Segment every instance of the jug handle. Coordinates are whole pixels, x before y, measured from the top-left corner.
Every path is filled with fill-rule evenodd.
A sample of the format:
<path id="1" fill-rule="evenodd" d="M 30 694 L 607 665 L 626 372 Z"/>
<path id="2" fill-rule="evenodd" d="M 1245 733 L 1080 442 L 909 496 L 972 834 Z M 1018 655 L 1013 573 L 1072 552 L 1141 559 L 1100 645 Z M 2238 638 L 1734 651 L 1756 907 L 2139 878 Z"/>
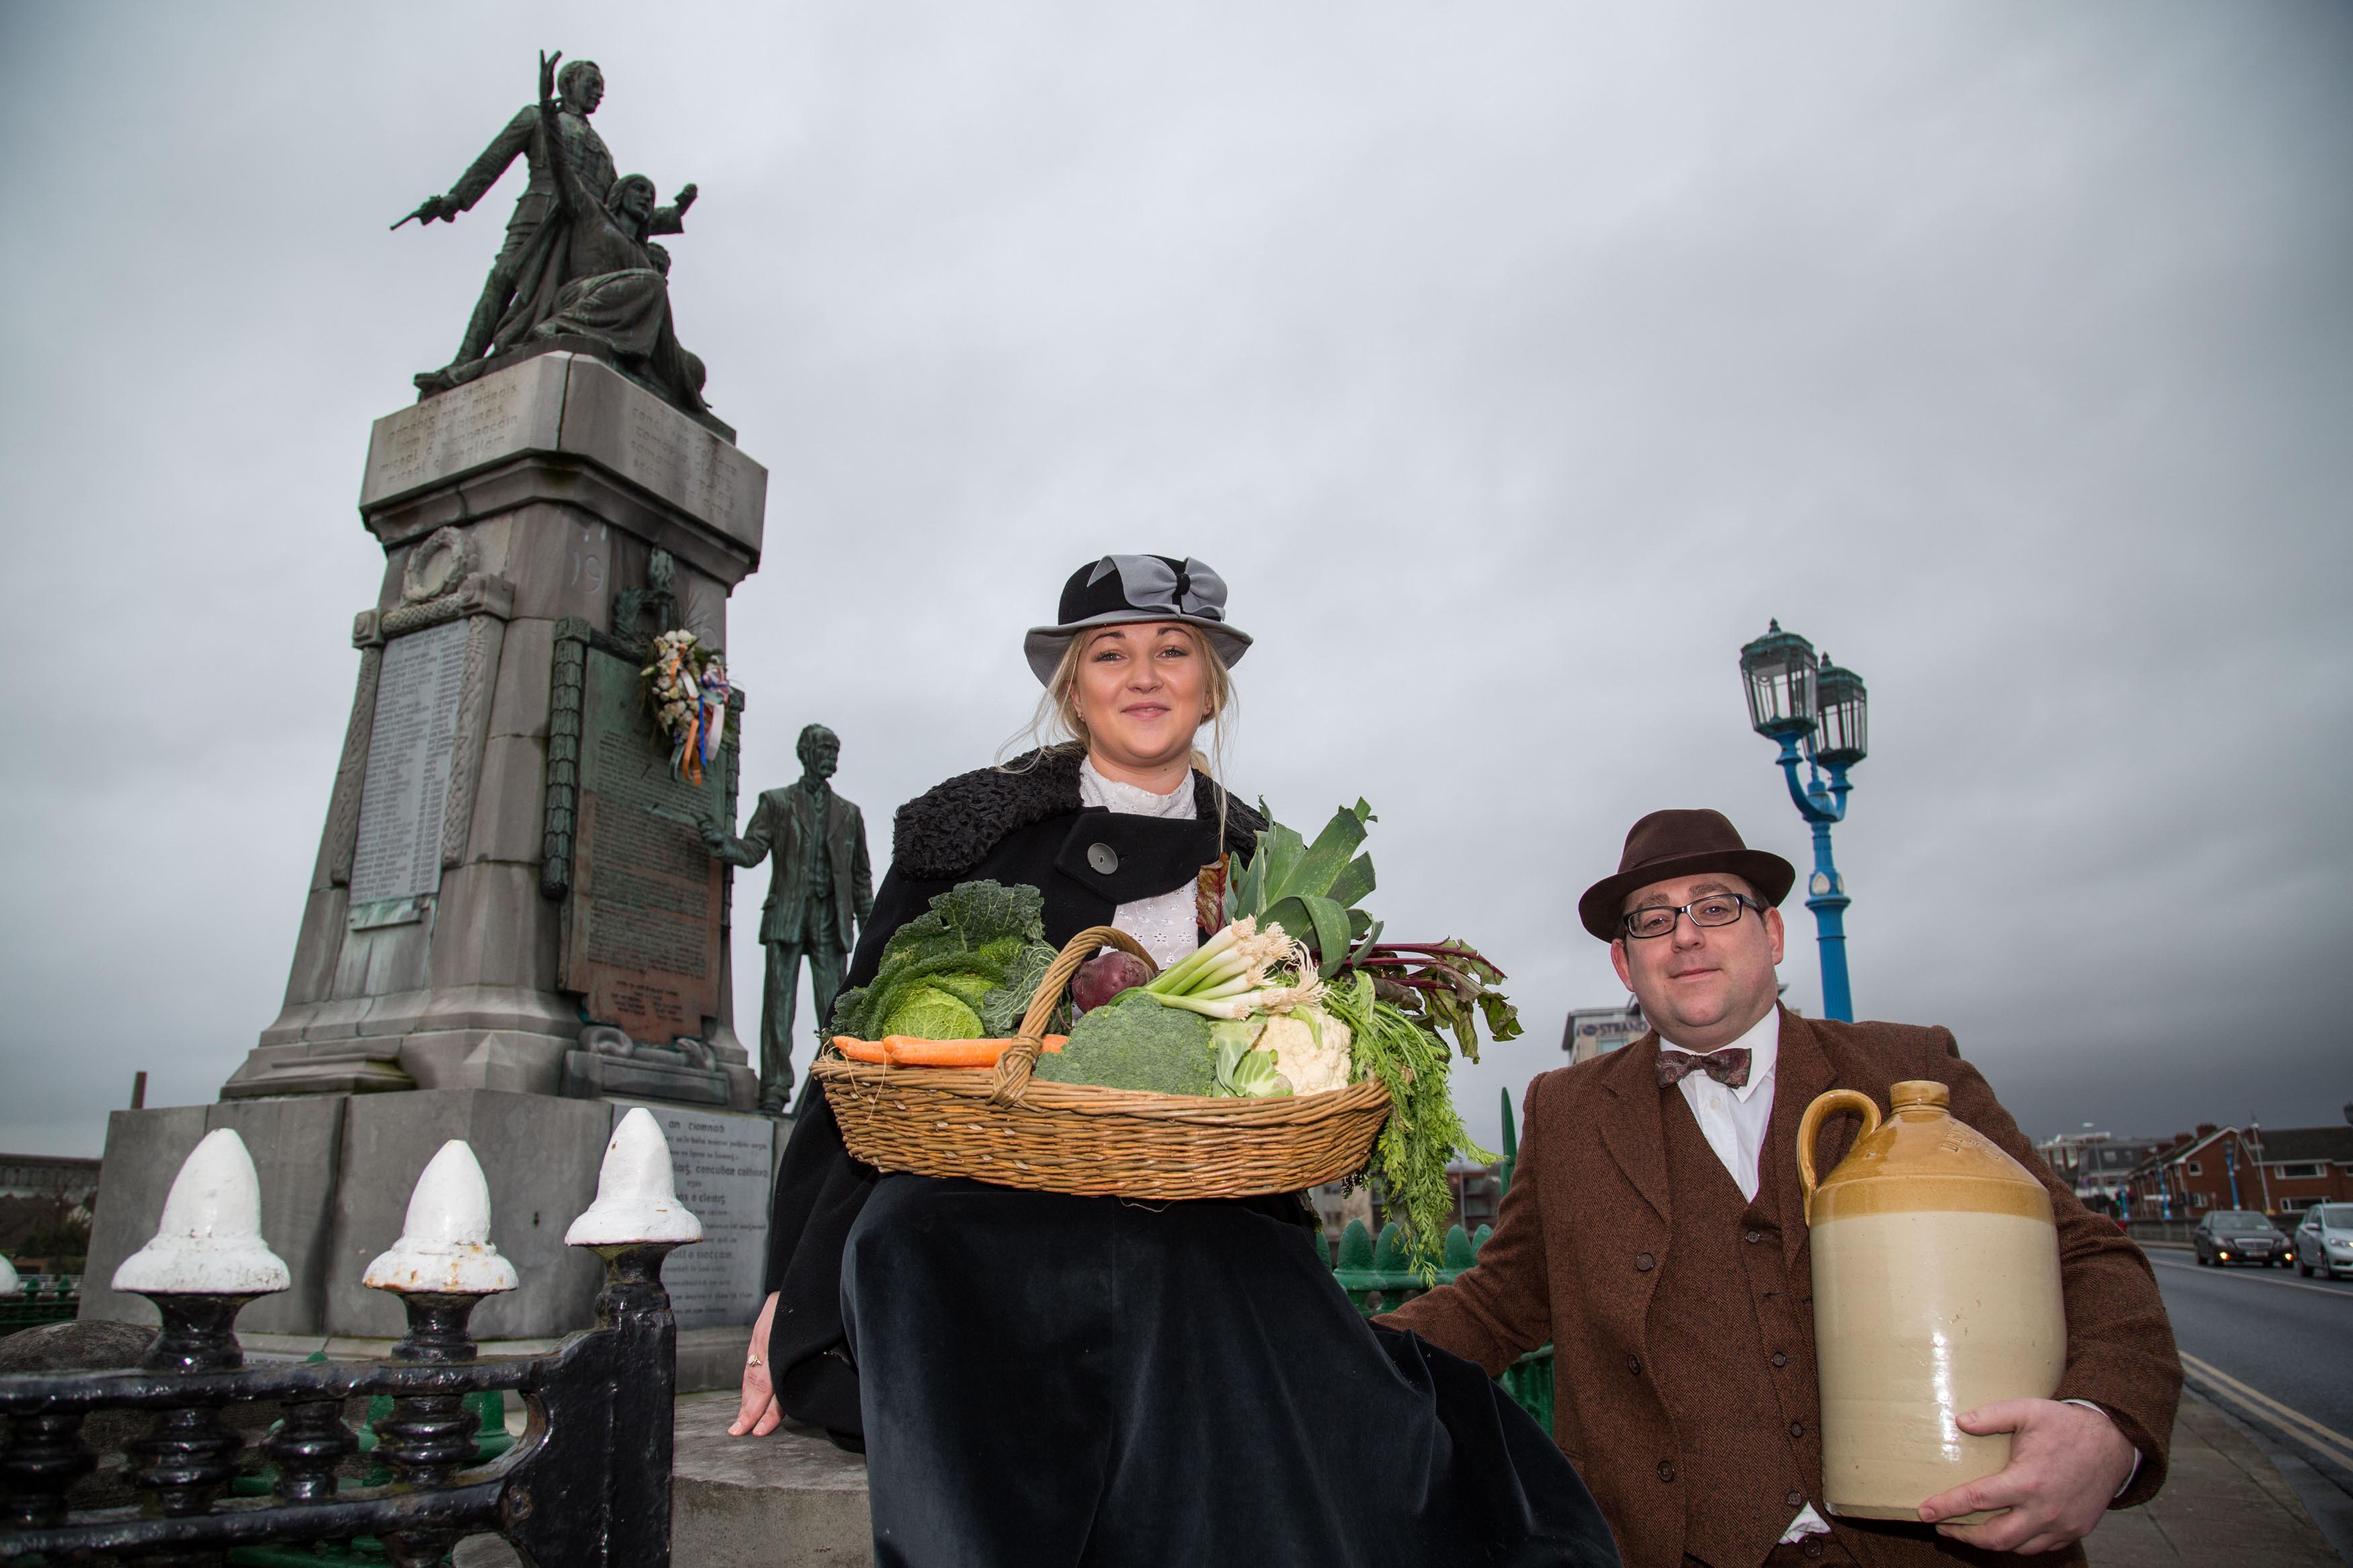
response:
<path id="1" fill-rule="evenodd" d="M 1818 1185 L 1815 1154 L 1816 1141 L 1822 1124 L 1831 1117 L 1842 1111 L 1852 1111 L 1860 1116 L 1864 1123 L 1858 1139 L 1869 1136 L 1879 1128 L 1882 1119 L 1876 1105 L 1868 1096 L 1853 1089 L 1833 1089 L 1815 1098 L 1803 1114 L 1798 1134 L 1797 1152 L 1805 1219 L 1811 1224 L 1811 1208 Z"/>

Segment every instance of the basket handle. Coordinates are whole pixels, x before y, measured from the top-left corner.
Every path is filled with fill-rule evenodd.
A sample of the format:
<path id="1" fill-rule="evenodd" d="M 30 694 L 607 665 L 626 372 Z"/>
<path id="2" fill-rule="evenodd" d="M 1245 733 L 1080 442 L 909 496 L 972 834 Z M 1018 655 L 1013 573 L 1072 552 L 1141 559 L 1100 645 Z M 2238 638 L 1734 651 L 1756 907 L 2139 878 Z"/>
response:
<path id="1" fill-rule="evenodd" d="M 1159 973 L 1155 962 L 1131 935 L 1113 927 L 1106 925 L 1088 928 L 1071 937 L 1044 973 L 1012 1044 L 997 1061 L 990 1099 L 994 1105 L 1006 1106 L 1020 1100 L 1043 1046 L 1042 1034 L 1078 968 L 1104 946 L 1113 947 L 1142 960 L 1153 974 Z"/>

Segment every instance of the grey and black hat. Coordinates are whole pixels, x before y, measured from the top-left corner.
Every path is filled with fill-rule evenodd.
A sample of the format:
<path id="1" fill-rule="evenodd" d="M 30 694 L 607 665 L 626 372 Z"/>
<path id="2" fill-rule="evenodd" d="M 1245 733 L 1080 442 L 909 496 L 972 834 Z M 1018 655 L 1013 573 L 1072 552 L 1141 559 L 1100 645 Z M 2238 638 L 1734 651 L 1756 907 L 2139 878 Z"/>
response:
<path id="1" fill-rule="evenodd" d="M 1211 568 L 1196 559 L 1117 553 L 1080 568 L 1067 582 L 1061 593 L 1056 625 L 1032 627 L 1025 637 L 1024 652 L 1041 683 L 1050 681 L 1070 643 L 1083 631 L 1099 626 L 1142 622 L 1178 621 L 1198 627 L 1227 667 L 1237 663 L 1252 642 L 1250 637 L 1225 623 L 1226 584 Z"/>

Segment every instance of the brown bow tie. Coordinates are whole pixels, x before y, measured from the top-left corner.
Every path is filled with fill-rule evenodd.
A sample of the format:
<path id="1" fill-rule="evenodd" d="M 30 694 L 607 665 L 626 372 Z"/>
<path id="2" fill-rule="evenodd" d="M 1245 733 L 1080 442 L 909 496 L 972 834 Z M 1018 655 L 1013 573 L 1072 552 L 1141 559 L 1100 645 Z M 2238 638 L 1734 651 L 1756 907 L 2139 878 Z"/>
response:
<path id="1" fill-rule="evenodd" d="M 1747 1085 L 1752 1054 L 1749 1047 L 1731 1047 L 1703 1055 L 1662 1047 L 1657 1058 L 1656 1074 L 1660 1088 L 1676 1085 L 1692 1071 L 1698 1070 L 1729 1088 L 1739 1089 Z"/>

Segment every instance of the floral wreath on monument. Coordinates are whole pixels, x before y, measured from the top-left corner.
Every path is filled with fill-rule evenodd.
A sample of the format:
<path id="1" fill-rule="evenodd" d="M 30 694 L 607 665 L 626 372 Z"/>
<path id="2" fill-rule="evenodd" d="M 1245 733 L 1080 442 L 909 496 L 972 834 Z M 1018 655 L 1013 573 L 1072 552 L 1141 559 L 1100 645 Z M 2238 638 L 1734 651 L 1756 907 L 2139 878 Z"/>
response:
<path id="1" fill-rule="evenodd" d="M 691 784 L 701 785 L 704 768 L 714 762 L 724 739 L 730 688 L 721 651 L 704 645 L 693 632 L 682 628 L 659 634 L 652 640 L 652 662 L 639 671 L 657 727 L 671 743 L 670 766 L 675 776 Z"/>

